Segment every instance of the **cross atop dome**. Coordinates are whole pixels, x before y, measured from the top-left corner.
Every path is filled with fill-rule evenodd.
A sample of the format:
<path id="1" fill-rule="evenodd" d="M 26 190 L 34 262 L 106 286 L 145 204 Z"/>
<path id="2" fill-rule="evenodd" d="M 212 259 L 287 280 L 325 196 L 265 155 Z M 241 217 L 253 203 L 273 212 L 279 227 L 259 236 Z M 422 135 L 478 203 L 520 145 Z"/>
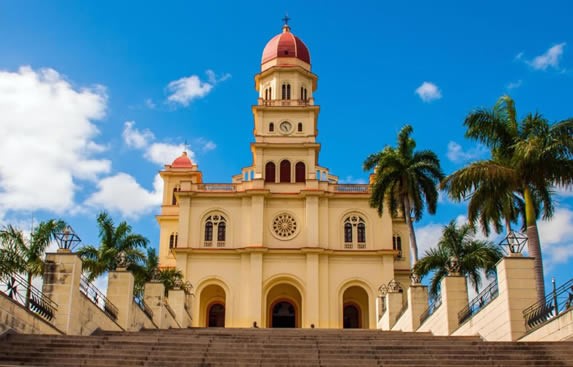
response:
<path id="1" fill-rule="evenodd" d="M 283 22 L 284 22 L 283 29 L 283 33 L 291 31 L 290 30 L 290 25 L 289 27 L 288 23 L 291 18 L 287 15 L 289 14 L 285 14 L 284 18 L 282 18 Z"/>

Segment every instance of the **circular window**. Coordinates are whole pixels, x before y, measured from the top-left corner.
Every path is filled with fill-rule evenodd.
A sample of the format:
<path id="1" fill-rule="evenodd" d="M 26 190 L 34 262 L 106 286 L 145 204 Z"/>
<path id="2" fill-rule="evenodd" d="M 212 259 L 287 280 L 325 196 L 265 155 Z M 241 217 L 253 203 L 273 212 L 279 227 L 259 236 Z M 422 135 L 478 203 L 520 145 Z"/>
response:
<path id="1" fill-rule="evenodd" d="M 276 215 L 272 222 L 272 228 L 273 232 L 277 238 L 282 239 L 289 239 L 293 237 L 297 232 L 298 227 L 296 221 L 293 216 L 287 213 L 283 213 Z"/>

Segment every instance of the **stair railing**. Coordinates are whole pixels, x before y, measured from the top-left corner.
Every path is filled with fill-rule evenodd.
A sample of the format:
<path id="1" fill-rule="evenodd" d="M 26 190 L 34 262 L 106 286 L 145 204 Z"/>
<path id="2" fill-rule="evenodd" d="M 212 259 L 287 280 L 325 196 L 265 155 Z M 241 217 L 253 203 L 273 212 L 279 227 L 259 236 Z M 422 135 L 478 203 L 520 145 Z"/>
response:
<path id="1" fill-rule="evenodd" d="M 530 306 L 523 311 L 523 315 L 527 332 L 528 331 L 537 328 L 545 324 L 551 320 L 564 313 L 573 309 L 573 279 L 571 279 L 558 288 L 555 287 L 555 279 L 552 280 L 553 288 L 552 292 L 546 295 L 545 299 L 535 303 Z"/>
<path id="2" fill-rule="evenodd" d="M 48 321 L 52 321 L 55 313 L 57 311 L 58 305 L 48 297 L 18 274 L 6 272 L 0 269 L 0 292 L 30 311 Z M 30 289 L 30 294 L 28 299 L 26 299 L 27 289 Z"/>
<path id="3" fill-rule="evenodd" d="M 499 292 L 497 278 L 487 287 L 481 292 L 461 310 L 458 314 L 459 325 L 463 324 L 463 323 L 471 318 L 482 309 L 486 307 L 490 303 L 498 296 Z"/>
<path id="4" fill-rule="evenodd" d="M 117 321 L 118 311 L 117 307 L 110 302 L 100 290 L 91 283 L 88 280 L 84 275 L 81 275 L 80 282 L 80 292 L 83 294 L 93 303 L 112 319 Z"/>

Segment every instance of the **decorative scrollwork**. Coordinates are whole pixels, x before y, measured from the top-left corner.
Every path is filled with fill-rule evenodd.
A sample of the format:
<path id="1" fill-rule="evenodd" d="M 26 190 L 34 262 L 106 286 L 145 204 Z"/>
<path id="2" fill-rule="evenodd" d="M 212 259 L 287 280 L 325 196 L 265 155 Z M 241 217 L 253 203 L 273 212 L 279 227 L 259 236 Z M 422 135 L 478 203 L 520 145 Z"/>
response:
<path id="1" fill-rule="evenodd" d="M 126 252 L 125 251 L 121 251 L 117 254 L 116 258 L 116 262 L 117 262 L 116 268 L 121 269 L 126 269 L 128 266 L 129 265 Z"/>
<path id="2" fill-rule="evenodd" d="M 392 279 L 388 284 L 388 291 L 391 292 L 402 292 L 403 290 L 403 289 L 400 283 L 394 279 Z"/>
<path id="3" fill-rule="evenodd" d="M 296 221 L 290 214 L 286 213 L 281 213 L 276 216 L 273 220 L 272 227 L 275 234 L 281 239 L 288 239 L 292 237 L 296 234 L 297 230 L 297 225 Z"/>

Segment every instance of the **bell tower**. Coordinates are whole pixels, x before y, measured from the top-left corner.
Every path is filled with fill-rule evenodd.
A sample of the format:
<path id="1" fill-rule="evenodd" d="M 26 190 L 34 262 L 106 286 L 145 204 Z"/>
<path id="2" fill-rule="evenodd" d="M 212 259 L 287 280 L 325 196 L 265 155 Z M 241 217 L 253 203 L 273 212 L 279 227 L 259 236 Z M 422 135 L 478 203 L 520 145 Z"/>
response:
<path id="1" fill-rule="evenodd" d="M 258 93 L 257 104 L 252 107 L 254 119 L 254 132 L 255 142 L 251 144 L 253 163 L 254 177 L 263 178 L 266 184 L 278 184 L 303 183 L 310 179 L 316 179 L 318 168 L 318 154 L 321 146 L 316 141 L 319 106 L 315 105 L 313 95 L 317 87 L 317 76 L 311 71 L 310 54 L 305 44 L 292 33 L 286 17 L 282 32 L 271 39 L 264 48 L 261 64 L 261 72 L 255 76 L 255 88 Z"/>

